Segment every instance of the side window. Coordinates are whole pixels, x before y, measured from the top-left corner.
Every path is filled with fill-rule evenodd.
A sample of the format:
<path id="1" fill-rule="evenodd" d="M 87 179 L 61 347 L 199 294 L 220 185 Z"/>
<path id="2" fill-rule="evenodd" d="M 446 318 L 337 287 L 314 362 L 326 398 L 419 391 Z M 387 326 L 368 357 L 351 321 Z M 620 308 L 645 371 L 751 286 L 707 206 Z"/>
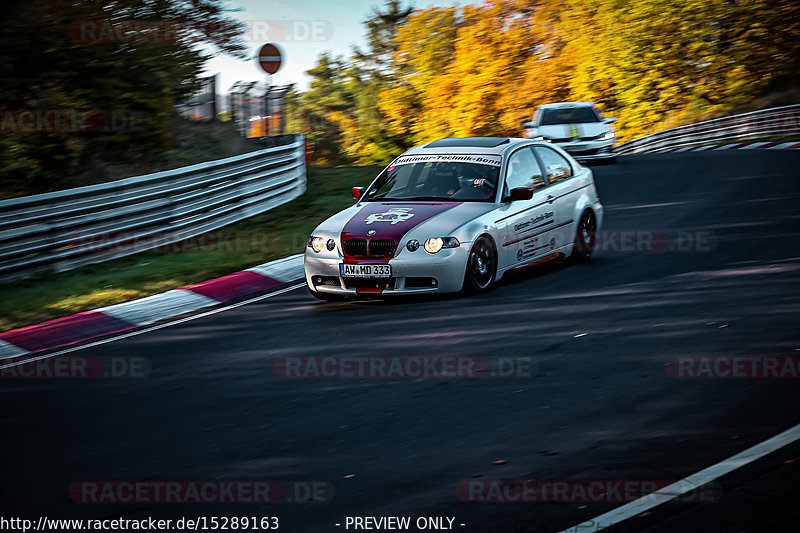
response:
<path id="1" fill-rule="evenodd" d="M 539 157 L 544 165 L 549 183 L 554 183 L 570 177 L 573 175 L 572 169 L 570 163 L 560 154 L 550 148 L 542 147 L 535 147 L 536 153 Z"/>
<path id="2" fill-rule="evenodd" d="M 525 187 L 531 188 L 535 190 L 545 186 L 542 170 L 531 149 L 528 147 L 519 150 L 511 155 L 508 163 L 503 197 L 507 196 L 512 188 Z"/>

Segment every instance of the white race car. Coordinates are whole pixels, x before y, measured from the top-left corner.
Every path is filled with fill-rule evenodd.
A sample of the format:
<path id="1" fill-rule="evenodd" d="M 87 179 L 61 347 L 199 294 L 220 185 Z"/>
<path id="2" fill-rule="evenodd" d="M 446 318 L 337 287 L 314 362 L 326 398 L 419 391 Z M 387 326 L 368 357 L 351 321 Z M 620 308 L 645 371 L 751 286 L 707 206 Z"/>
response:
<path id="1" fill-rule="evenodd" d="M 548 143 L 515 138 L 477 137 L 442 139 L 413 148 L 390 163 L 367 188 L 353 187 L 354 205 L 325 220 L 311 233 L 305 254 L 305 277 L 311 293 L 320 299 L 335 300 L 350 295 L 388 295 L 487 291 L 504 273 L 568 256 L 587 261 L 594 250 L 597 232 L 602 223 L 603 211 L 591 172 L 558 147 Z"/>
<path id="2" fill-rule="evenodd" d="M 616 119 L 612 117 L 606 118 L 601 110 L 592 102 L 562 102 L 540 105 L 536 110 L 531 121 L 522 124 L 526 129 L 525 136 L 535 140 L 543 140 L 556 144 L 567 151 L 576 159 L 580 161 L 602 160 L 608 162 L 613 162 L 615 157 L 613 148 L 616 141 L 616 133 L 611 125 Z"/>

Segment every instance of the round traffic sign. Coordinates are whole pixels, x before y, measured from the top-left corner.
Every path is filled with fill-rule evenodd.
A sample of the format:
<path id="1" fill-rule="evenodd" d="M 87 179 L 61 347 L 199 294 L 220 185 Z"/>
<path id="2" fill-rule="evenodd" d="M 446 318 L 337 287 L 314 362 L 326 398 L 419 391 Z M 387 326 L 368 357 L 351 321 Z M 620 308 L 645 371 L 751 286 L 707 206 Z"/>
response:
<path id="1" fill-rule="evenodd" d="M 268 74 L 275 74 L 280 68 L 282 64 L 282 55 L 280 50 L 275 44 L 268 43 L 261 47 L 258 54 L 258 61 L 261 68 Z"/>

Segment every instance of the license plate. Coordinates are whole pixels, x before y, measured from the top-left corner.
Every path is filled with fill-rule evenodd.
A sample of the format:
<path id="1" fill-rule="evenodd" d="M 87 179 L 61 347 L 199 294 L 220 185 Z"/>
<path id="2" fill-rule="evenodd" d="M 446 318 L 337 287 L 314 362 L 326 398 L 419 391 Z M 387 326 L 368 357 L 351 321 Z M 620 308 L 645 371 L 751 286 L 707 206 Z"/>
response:
<path id="1" fill-rule="evenodd" d="M 387 278 L 391 277 L 391 265 L 385 265 L 353 264 L 340 264 L 340 273 L 342 277 L 357 277 L 380 278 Z"/>

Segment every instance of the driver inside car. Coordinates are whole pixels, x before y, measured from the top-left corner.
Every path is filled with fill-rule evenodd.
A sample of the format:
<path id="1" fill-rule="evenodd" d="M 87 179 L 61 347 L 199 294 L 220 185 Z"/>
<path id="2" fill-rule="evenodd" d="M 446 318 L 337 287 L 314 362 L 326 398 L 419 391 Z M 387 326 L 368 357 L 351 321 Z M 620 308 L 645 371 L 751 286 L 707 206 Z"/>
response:
<path id="1" fill-rule="evenodd" d="M 426 194 L 432 196 L 447 197 L 451 197 L 460 189 L 459 181 L 457 175 L 457 165 L 454 163 L 439 163 L 434 167 L 428 180 L 431 185 L 427 190 Z"/>

